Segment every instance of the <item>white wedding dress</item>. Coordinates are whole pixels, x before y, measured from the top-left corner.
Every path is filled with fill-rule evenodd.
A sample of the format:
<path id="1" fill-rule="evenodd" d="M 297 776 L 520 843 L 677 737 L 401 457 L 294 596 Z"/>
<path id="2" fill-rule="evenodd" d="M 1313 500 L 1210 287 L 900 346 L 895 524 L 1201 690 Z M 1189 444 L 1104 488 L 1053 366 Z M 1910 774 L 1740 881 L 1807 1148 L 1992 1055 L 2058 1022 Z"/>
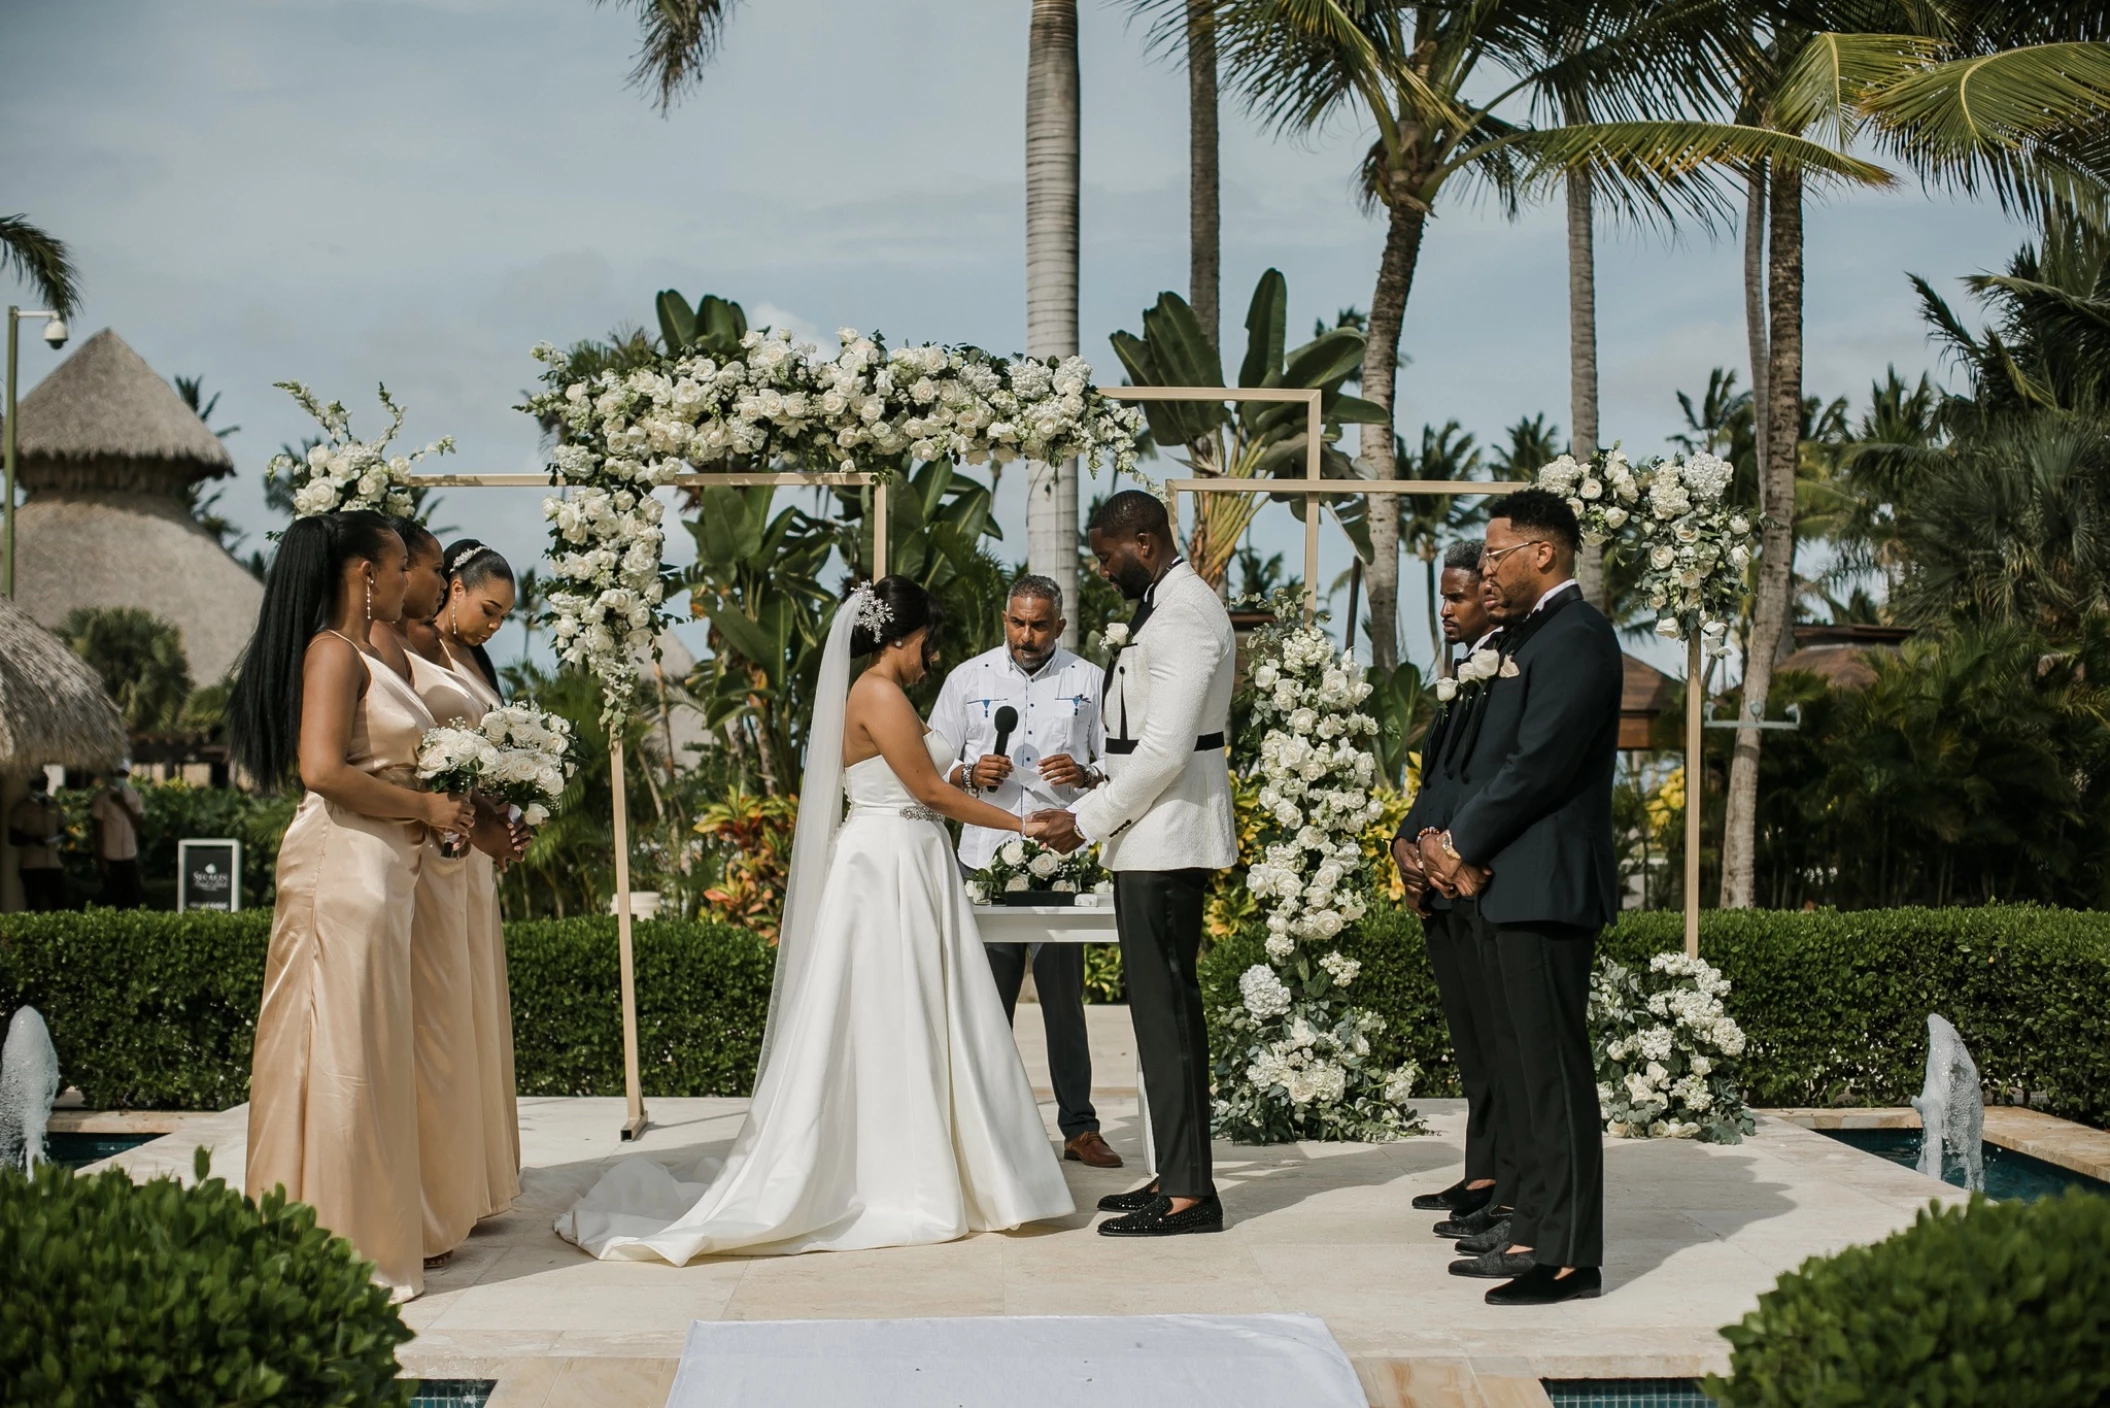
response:
<path id="1" fill-rule="evenodd" d="M 708 1253 L 780 1254 L 926 1244 L 1070 1214 L 1074 1207 L 999 1000 L 946 832 L 879 757 L 840 767 L 841 695 L 829 689 L 847 687 L 847 630 L 837 630 L 825 657 L 804 796 L 837 803 L 802 807 L 762 1065 L 748 1116 L 721 1171 L 704 1165 L 678 1172 L 642 1156 L 619 1162 L 556 1223 L 558 1233 L 602 1259 L 663 1259 L 676 1265 Z M 946 740 L 927 735 L 934 762 L 951 760 Z M 850 813 L 837 823 L 845 790 Z"/>

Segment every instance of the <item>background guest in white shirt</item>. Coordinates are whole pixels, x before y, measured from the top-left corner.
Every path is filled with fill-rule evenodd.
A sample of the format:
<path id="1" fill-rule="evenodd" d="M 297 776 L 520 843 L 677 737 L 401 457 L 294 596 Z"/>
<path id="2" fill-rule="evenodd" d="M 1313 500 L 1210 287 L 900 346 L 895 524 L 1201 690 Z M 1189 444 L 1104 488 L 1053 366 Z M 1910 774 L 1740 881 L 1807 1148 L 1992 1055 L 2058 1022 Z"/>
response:
<path id="1" fill-rule="evenodd" d="M 1061 588 L 1045 577 L 1027 575 L 1013 583 L 1003 610 L 1005 645 L 968 660 L 946 678 L 929 724 L 956 751 L 950 781 L 1021 817 L 1046 808 L 1066 808 L 1101 780 L 1096 768 L 1100 739 L 1098 704 L 1103 671 L 1058 644 L 1065 625 Z M 1031 955 L 1066 1157 L 1097 1167 L 1120 1167 L 1121 1160 L 1104 1141 L 1090 1096 L 1091 1068 L 1083 1005 L 1083 948 L 1074 944 L 1040 945 Z M 1008 1017 L 1013 1014 L 1028 959 L 1028 945 L 988 943 L 985 947 Z M 970 826 L 963 828 L 957 853 L 964 870 L 982 868 L 1014 834 Z M 1011 722 L 1000 742 L 1000 721 Z"/>

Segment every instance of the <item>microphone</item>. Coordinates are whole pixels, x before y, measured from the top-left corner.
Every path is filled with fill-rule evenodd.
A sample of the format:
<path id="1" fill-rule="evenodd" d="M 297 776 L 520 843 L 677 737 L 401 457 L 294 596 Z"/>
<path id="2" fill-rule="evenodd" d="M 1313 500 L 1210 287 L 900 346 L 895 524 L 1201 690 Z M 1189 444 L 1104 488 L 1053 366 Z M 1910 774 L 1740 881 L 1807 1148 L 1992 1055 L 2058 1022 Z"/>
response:
<path id="1" fill-rule="evenodd" d="M 1018 711 L 1013 707 L 1006 705 L 999 708 L 994 715 L 994 720 L 997 730 L 993 753 L 1005 756 L 1010 738 L 1019 721 Z"/>

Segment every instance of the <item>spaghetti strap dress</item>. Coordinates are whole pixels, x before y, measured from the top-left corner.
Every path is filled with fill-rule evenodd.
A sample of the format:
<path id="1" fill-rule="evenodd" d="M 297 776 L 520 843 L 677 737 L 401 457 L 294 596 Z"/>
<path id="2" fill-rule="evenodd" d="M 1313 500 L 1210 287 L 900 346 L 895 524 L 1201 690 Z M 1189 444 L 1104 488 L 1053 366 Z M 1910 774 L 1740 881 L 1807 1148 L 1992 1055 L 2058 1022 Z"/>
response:
<path id="1" fill-rule="evenodd" d="M 423 1247 L 411 973 L 412 925 L 418 876 L 428 841 L 423 824 L 360 815 L 309 791 L 283 837 L 277 867 L 277 894 L 255 1042 L 247 1134 L 246 1189 L 253 1198 L 282 1186 L 290 1198 L 314 1206 L 319 1224 L 346 1238 L 398 1301 L 421 1292 Z M 349 764 L 394 784 L 415 787 L 415 750 L 433 718 L 412 687 L 362 649 L 369 682 L 353 718 Z"/>

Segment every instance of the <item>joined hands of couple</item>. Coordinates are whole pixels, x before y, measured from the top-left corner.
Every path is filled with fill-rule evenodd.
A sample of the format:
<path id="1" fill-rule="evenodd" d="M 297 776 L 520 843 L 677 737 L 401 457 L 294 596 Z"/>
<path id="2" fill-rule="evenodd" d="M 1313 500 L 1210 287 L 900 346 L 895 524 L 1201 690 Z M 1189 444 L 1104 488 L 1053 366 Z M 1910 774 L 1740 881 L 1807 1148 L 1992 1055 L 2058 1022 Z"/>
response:
<path id="1" fill-rule="evenodd" d="M 1444 833 L 1429 831 L 1417 838 L 1395 837 L 1392 849 L 1408 899 L 1416 909 L 1422 908 L 1430 890 L 1448 898 L 1475 897 L 1484 890 L 1492 872 L 1487 868 L 1471 865 L 1443 848 Z"/>
<path id="2" fill-rule="evenodd" d="M 1022 834 L 1066 855 L 1085 844 L 1085 837 L 1077 830 L 1074 813 L 1061 809 L 1045 809 L 1028 814 L 1022 821 Z"/>

